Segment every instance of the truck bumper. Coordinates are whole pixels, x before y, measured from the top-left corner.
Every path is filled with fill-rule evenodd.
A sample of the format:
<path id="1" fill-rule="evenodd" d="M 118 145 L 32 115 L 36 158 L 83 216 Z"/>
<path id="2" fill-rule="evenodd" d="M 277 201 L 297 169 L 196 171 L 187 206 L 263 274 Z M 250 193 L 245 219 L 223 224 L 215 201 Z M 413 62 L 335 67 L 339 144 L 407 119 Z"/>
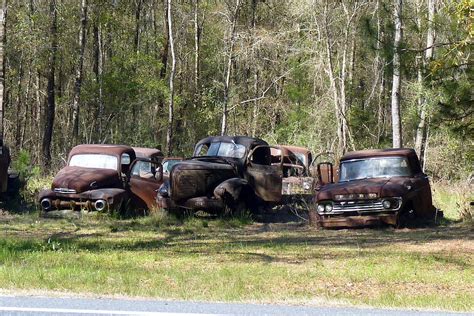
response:
<path id="1" fill-rule="evenodd" d="M 158 196 L 157 200 L 157 204 L 159 208 L 171 211 L 180 208 L 188 209 L 193 211 L 197 211 L 201 210 L 212 213 L 218 213 L 224 209 L 224 204 L 222 200 L 213 198 L 205 197 L 200 197 L 192 198 L 188 200 L 183 203 L 178 204 L 168 197 Z"/>
<path id="2" fill-rule="evenodd" d="M 126 201 L 128 197 L 127 191 L 117 188 L 112 188 L 108 189 L 100 189 L 71 194 L 55 192 L 51 190 L 45 190 L 41 191 L 38 197 L 40 204 L 43 205 L 43 200 L 48 200 L 51 207 L 45 208 L 43 206 L 44 211 L 67 209 L 77 210 L 78 209 L 86 209 L 90 211 L 96 210 L 94 204 L 96 201 L 101 200 L 105 201 L 108 209 L 113 209 L 122 204 L 122 202 Z"/>
<path id="3" fill-rule="evenodd" d="M 318 225 L 322 227 L 328 228 L 347 227 L 356 227 L 377 225 L 381 224 L 385 224 L 395 226 L 398 224 L 398 213 L 394 213 L 390 214 L 365 215 L 347 216 L 337 216 L 331 217 L 321 216 L 318 220 Z"/>

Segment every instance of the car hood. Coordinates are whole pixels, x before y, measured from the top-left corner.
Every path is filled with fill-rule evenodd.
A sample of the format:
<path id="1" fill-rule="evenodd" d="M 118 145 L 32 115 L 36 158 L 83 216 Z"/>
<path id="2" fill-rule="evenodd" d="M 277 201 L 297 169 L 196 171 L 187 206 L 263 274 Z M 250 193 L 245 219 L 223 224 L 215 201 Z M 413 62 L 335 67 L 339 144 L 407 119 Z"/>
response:
<path id="1" fill-rule="evenodd" d="M 408 183 L 409 181 L 407 177 L 394 177 L 390 178 L 381 178 L 363 179 L 337 183 L 333 184 L 329 184 L 322 187 L 317 194 L 317 200 L 334 200 L 335 195 L 358 194 L 376 193 L 378 197 L 393 197 L 405 195 L 409 189 Z"/>
<path id="2" fill-rule="evenodd" d="M 111 188 L 120 186 L 121 182 L 116 170 L 93 168 L 89 168 L 66 166 L 58 172 L 53 181 L 52 185 L 52 189 L 70 189 L 74 190 L 78 193 L 93 189 L 104 188 Z"/>

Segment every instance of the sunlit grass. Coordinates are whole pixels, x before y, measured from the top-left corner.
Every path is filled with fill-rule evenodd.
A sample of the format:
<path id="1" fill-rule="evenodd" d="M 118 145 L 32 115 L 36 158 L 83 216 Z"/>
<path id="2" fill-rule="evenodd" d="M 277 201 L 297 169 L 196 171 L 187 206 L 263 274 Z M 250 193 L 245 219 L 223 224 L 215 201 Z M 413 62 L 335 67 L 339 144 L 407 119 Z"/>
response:
<path id="1" fill-rule="evenodd" d="M 102 216 L 87 216 L 71 220 L 41 218 L 36 215 L 12 216 L 0 219 L 0 288 L 11 290 L 27 289 L 179 299 L 222 301 L 240 301 L 308 303 L 325 301 L 393 307 L 438 308 L 452 310 L 474 310 L 474 246 L 471 227 L 455 226 L 409 230 L 375 229 L 341 230 L 316 230 L 300 224 L 252 224 L 246 219 L 205 219 L 191 218 L 180 220 L 159 213 L 145 218 L 120 220 Z"/>

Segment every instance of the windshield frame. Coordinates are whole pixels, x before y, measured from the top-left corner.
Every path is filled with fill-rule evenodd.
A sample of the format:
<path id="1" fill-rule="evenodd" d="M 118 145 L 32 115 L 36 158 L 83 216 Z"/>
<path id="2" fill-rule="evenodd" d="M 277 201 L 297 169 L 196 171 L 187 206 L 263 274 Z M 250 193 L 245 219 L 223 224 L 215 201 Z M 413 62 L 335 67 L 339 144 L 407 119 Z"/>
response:
<path id="1" fill-rule="evenodd" d="M 409 177 L 413 176 L 413 172 L 410 164 L 410 160 L 405 156 L 381 156 L 379 157 L 361 158 L 346 160 L 340 162 L 339 175 L 339 182 L 347 182 L 360 180 L 367 179 L 386 178 L 399 177 Z M 386 160 L 393 160 L 396 159 L 402 159 L 406 162 L 407 166 L 408 174 L 396 174 L 398 175 L 390 174 L 381 174 L 376 176 L 372 175 L 363 177 L 351 178 L 347 179 L 343 177 L 343 168 L 345 163 L 351 163 L 359 161 L 363 161 Z"/>

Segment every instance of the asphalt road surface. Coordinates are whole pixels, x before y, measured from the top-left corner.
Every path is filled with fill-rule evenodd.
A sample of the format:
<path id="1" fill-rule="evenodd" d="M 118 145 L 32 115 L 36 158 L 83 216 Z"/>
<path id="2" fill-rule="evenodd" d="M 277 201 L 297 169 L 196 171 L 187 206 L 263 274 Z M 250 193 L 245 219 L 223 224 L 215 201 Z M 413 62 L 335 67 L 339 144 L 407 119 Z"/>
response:
<path id="1" fill-rule="evenodd" d="M 397 310 L 339 307 L 321 307 L 274 305 L 244 304 L 214 303 L 174 301 L 136 300 L 128 299 L 103 299 L 69 298 L 63 297 L 59 298 L 31 296 L 0 296 L 0 315 L 37 315 L 41 316 L 50 315 L 57 315 L 61 316 L 68 315 L 80 316 L 89 315 L 143 315 L 174 316 L 233 315 L 316 315 L 385 315 L 389 316 L 416 315 L 474 315 L 466 313 L 454 313 L 434 311 Z"/>

